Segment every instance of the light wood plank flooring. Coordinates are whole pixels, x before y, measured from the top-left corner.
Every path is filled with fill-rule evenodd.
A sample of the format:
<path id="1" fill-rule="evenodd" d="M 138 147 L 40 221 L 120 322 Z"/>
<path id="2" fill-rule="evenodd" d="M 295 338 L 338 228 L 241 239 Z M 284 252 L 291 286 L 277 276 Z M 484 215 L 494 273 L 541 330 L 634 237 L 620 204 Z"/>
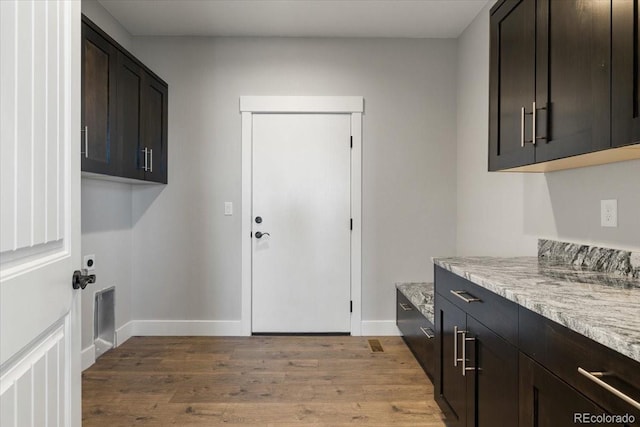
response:
<path id="1" fill-rule="evenodd" d="M 373 354 L 368 345 L 369 337 L 303 336 L 261 337 L 135 337 L 104 355 L 90 368 L 83 373 L 83 426 L 182 425 L 197 425 L 328 426 L 363 424 L 370 426 L 444 426 L 443 417 L 433 398 L 433 386 L 400 337 L 378 337 L 385 352 Z"/>

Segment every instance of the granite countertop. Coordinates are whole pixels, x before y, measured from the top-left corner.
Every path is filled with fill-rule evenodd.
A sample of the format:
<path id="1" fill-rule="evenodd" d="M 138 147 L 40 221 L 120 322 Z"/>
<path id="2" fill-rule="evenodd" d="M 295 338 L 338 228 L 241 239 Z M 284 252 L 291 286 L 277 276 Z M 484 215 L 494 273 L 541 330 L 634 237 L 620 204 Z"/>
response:
<path id="1" fill-rule="evenodd" d="M 564 326 L 635 360 L 640 362 L 640 280 L 637 275 L 638 255 L 633 253 L 615 259 L 625 259 L 624 270 L 614 271 L 610 268 L 600 271 L 587 268 L 589 263 L 598 266 L 604 264 L 593 259 L 587 263 L 580 259 L 577 251 L 571 263 L 560 257 L 547 257 L 540 251 L 538 257 L 499 258 L 495 257 L 467 257 L 433 258 L 435 264 Z M 589 253 L 589 247 L 582 254 Z"/>
<path id="2" fill-rule="evenodd" d="M 401 282 L 396 283 L 396 287 L 402 294 L 406 296 L 413 305 L 433 324 L 434 322 L 434 287 L 433 283 L 421 282 Z"/>

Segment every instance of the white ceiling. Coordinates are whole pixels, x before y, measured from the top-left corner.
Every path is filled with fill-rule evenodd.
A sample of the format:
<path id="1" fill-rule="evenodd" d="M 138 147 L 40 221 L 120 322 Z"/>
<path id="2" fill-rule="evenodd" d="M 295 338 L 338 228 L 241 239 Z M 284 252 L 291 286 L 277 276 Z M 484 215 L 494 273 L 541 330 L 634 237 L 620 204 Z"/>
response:
<path id="1" fill-rule="evenodd" d="M 397 37 L 420 38 L 457 38 L 489 0 L 98 0 L 132 35 L 201 36 L 275 36 L 298 37 Z"/>

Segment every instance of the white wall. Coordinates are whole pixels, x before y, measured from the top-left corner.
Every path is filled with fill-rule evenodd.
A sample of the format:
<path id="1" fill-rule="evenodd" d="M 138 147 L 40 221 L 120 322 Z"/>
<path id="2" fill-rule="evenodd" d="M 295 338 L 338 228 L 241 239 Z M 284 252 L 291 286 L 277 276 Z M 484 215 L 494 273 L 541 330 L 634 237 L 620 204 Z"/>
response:
<path id="1" fill-rule="evenodd" d="M 544 174 L 487 173 L 488 145 L 489 8 L 489 4 L 458 39 L 457 152 L 457 251 L 459 255 L 535 255 L 537 237 L 546 237 L 582 243 L 598 244 L 618 248 L 638 249 L 640 245 L 640 193 L 637 188 L 640 181 L 640 161 L 636 161 Z M 618 198 L 619 210 L 619 228 L 600 228 L 600 199 Z"/>
<path id="2" fill-rule="evenodd" d="M 240 320 L 241 164 L 239 97 L 243 95 L 361 95 L 365 97 L 363 168 L 363 320 L 394 320 L 394 281 L 432 279 L 430 257 L 455 253 L 455 161 L 455 96 L 456 44 L 454 40 L 314 39 L 134 38 L 134 48 L 144 62 L 169 83 L 169 185 L 165 187 L 133 187 L 133 315 L 135 319 L 175 319 Z M 233 201 L 236 215 L 223 217 L 223 201 Z"/>
<path id="3" fill-rule="evenodd" d="M 82 211 L 82 255 L 96 254 L 96 283 L 88 286 L 82 293 L 82 337 L 83 361 L 85 365 L 92 361 L 92 352 L 94 321 L 94 304 L 95 292 L 112 286 L 116 287 L 115 315 L 116 319 L 116 328 L 120 328 L 131 320 L 132 213 L 132 202 L 131 185 L 112 182 L 88 179 L 83 177 L 81 189 Z M 132 39 L 130 34 L 95 0 L 82 0 L 82 12 L 126 48 L 130 48 Z"/>

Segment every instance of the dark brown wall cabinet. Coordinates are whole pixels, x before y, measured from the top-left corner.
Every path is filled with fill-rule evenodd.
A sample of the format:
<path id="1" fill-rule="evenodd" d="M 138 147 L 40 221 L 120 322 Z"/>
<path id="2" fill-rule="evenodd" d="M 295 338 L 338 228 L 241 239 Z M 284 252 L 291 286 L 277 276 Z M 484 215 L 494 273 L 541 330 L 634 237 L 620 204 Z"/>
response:
<path id="1" fill-rule="evenodd" d="M 602 152 L 609 148 L 640 143 L 640 126 L 638 118 L 638 0 L 503 0 L 495 5 L 491 13 L 490 67 L 489 171 L 519 169 L 523 171 L 546 171 L 637 158 L 640 150 L 625 150 L 616 154 Z M 565 162 L 549 163 L 561 159 Z"/>
<path id="2" fill-rule="evenodd" d="M 436 358 L 435 381 L 436 400 L 447 417 L 447 426 L 516 426 L 518 421 L 518 402 L 516 398 L 518 391 L 518 349 L 504 337 L 514 337 L 517 332 L 517 309 L 514 303 L 478 288 L 447 271 L 436 268 L 435 295 Z M 515 314 L 515 322 L 501 324 L 499 332 L 491 329 L 488 325 L 501 323 L 506 319 L 512 319 Z"/>
<path id="3" fill-rule="evenodd" d="M 82 118 L 83 122 L 82 171 L 97 174 L 127 179 L 167 183 L 167 143 L 168 85 L 83 15 L 82 30 Z"/>
<path id="4" fill-rule="evenodd" d="M 612 146 L 624 146 L 633 141 L 640 141 L 640 0 L 614 0 L 612 6 L 612 77 Z"/>

